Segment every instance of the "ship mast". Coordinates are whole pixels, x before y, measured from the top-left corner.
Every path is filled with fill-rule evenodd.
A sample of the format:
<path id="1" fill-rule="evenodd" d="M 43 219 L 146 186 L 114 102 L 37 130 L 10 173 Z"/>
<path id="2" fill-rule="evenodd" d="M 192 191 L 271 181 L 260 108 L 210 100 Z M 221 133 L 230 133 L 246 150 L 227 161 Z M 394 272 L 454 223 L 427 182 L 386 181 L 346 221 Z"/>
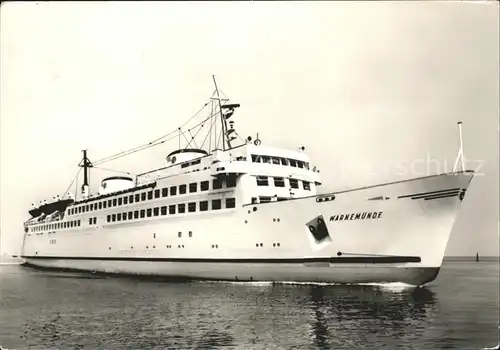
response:
<path id="1" fill-rule="evenodd" d="M 93 165 L 90 161 L 87 156 L 87 150 L 82 150 L 83 154 L 83 158 L 79 165 L 80 168 L 81 166 L 84 170 L 84 176 L 83 183 L 81 188 L 82 196 L 86 199 L 89 195 L 89 177 L 90 173 L 89 169 L 94 166 Z"/>
<path id="2" fill-rule="evenodd" d="M 213 79 L 216 91 L 218 104 L 219 106 L 219 111 L 222 127 L 222 141 L 223 151 L 227 150 L 226 149 L 225 146 L 227 125 L 222 112 L 222 108 L 220 96 L 218 87 L 216 82 L 215 75 L 213 75 Z M 231 145 L 229 140 L 227 141 L 229 149 L 231 148 Z"/>
<path id="3" fill-rule="evenodd" d="M 215 79 L 215 75 L 213 75 L 213 79 L 216 91 L 217 98 L 214 98 L 218 101 L 220 118 L 222 127 L 222 137 L 223 151 L 227 150 L 226 149 L 226 142 L 227 144 L 227 149 L 232 149 L 231 141 L 237 138 L 235 137 L 230 137 L 230 134 L 235 132 L 234 127 L 233 129 L 234 123 L 233 121 L 230 122 L 231 126 L 231 129 L 228 129 L 227 123 L 227 119 L 231 117 L 234 112 L 234 109 L 240 107 L 240 104 L 228 104 L 222 105 L 218 87 Z M 223 110 L 227 110 L 224 115 Z"/>

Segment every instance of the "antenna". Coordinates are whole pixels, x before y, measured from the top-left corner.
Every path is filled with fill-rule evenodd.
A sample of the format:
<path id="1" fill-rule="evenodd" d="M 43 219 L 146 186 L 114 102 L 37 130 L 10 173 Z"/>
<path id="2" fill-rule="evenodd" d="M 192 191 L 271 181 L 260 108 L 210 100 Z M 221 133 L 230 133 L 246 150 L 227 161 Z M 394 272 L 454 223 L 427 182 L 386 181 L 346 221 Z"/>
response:
<path id="1" fill-rule="evenodd" d="M 465 171 L 464 155 L 463 150 L 463 146 L 462 127 L 462 122 L 460 121 L 456 124 L 458 124 L 459 134 L 459 142 L 460 146 L 455 163 L 453 168 L 453 172 L 456 172 L 458 165 L 459 159 L 461 163 L 461 171 Z"/>

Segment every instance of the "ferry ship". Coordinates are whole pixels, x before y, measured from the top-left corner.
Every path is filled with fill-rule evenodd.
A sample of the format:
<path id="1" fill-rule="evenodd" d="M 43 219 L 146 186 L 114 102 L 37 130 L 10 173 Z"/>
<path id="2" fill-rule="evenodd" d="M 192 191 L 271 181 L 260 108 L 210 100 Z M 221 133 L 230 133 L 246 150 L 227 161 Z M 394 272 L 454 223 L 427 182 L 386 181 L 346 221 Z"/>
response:
<path id="1" fill-rule="evenodd" d="M 438 276 L 452 228 L 474 173 L 464 169 L 457 171 L 353 189 L 322 193 L 320 174 L 303 148 L 292 150 L 265 145 L 257 138 L 240 138 L 234 127 L 234 111 L 241 106 L 222 96 L 214 77 L 215 91 L 204 107 L 211 107 L 208 118 L 186 130 L 179 129 L 141 147 L 114 155 L 92 164 L 84 149 L 80 168 L 83 172 L 83 183 L 78 198 L 69 191 L 28 211 L 31 218 L 24 222 L 22 256 L 26 265 L 39 268 L 88 271 L 98 273 L 156 276 L 186 279 L 236 281 L 365 283 L 401 282 L 420 286 L 432 281 Z M 186 146 L 171 149 L 162 167 L 134 176 L 114 176 L 103 178 L 96 194 L 90 193 L 89 174 L 94 166 L 181 137 L 186 137 Z M 196 146 L 194 135 L 204 127 L 209 129 L 202 146 Z"/>

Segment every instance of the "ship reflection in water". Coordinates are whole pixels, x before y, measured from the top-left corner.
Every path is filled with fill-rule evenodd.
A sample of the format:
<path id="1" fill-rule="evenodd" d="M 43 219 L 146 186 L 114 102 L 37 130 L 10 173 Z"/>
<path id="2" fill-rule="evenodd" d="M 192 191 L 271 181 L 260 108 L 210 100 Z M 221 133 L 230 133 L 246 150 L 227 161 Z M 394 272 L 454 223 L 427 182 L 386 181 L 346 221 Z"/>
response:
<path id="1" fill-rule="evenodd" d="M 428 315 L 432 316 L 435 311 L 434 304 L 435 300 L 434 293 L 425 288 L 412 288 L 391 290 L 383 286 L 350 286 L 314 287 L 309 288 L 310 299 L 306 303 L 311 311 L 311 343 L 320 348 L 344 348 L 348 345 L 354 348 L 367 347 L 386 338 L 385 344 L 405 344 L 412 343 L 410 337 L 418 337 L 419 325 L 425 328 L 425 320 Z M 351 334 L 362 334 L 362 337 L 352 338 Z"/>
<path id="2" fill-rule="evenodd" d="M 123 348 L 151 348 L 212 349 L 224 347 L 261 349 L 268 348 L 393 348 L 418 341 L 434 326 L 430 326 L 437 312 L 436 294 L 425 288 L 401 288 L 397 290 L 375 285 L 307 285 L 256 283 L 227 283 L 205 282 L 175 283 L 122 278 L 98 277 L 88 274 L 48 273 L 10 266 L 2 269 L 2 289 L 1 307 L 3 315 L 0 337 L 7 348 Z"/>

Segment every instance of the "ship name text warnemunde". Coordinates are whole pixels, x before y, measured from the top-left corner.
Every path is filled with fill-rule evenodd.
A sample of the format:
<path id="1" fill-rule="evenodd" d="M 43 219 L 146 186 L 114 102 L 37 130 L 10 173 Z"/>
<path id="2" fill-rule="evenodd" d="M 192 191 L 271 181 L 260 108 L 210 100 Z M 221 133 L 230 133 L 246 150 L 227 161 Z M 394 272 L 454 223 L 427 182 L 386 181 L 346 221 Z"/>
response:
<path id="1" fill-rule="evenodd" d="M 376 219 L 380 219 L 382 216 L 382 211 L 380 212 L 371 212 L 340 214 L 334 215 L 330 217 L 329 221 L 353 220 Z"/>

